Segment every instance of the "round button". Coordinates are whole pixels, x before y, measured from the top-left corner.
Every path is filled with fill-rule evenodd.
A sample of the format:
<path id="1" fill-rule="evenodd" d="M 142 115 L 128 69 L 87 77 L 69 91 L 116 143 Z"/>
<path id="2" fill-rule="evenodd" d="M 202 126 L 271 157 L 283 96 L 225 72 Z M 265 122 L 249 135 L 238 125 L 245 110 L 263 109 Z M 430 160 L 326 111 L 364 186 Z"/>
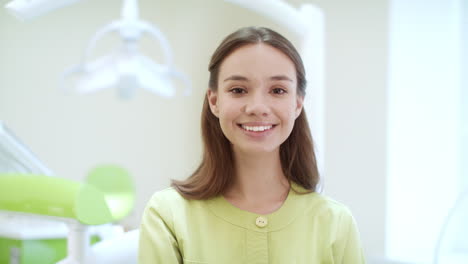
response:
<path id="1" fill-rule="evenodd" d="M 268 222 L 268 220 L 264 217 L 260 217 L 262 216 L 256 218 L 256 225 L 259 227 L 263 227 L 267 226 Z"/>

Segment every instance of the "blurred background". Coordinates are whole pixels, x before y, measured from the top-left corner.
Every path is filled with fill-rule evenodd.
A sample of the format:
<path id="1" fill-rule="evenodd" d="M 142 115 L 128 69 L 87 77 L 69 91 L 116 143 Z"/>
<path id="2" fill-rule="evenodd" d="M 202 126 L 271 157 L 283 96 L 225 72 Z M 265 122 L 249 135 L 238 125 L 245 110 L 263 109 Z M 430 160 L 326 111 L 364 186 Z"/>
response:
<path id="1" fill-rule="evenodd" d="M 468 95 L 467 78 L 468 0 L 346 0 L 285 0 L 295 8 L 307 3 L 319 7 L 325 17 L 324 38 L 324 152 L 323 192 L 350 207 L 359 227 L 364 249 L 369 263 L 431 263 L 440 241 L 466 254 L 468 233 L 466 213 L 457 213 L 455 221 L 447 221 L 447 216 L 468 183 L 467 151 Z M 169 186 L 170 179 L 185 179 L 197 166 L 201 158 L 200 112 L 208 81 L 207 66 L 212 52 L 226 35 L 241 27 L 255 25 L 271 27 L 298 45 L 299 36 L 271 19 L 237 5 L 219 0 L 189 1 L 139 0 L 140 17 L 157 26 L 167 38 L 173 51 L 174 65 L 190 79 L 193 90 L 190 96 L 161 97 L 142 89 L 137 90 L 132 100 L 120 100 L 114 88 L 87 95 L 64 92 L 59 85 L 59 77 L 65 69 L 81 61 L 86 44 L 98 28 L 120 17 L 121 0 L 84 0 L 29 21 L 20 21 L 0 7 L 0 118 L 57 176 L 82 180 L 90 169 L 99 164 L 117 164 L 127 169 L 135 179 L 137 194 L 136 206 L 132 213 L 123 223 L 127 229 L 137 228 L 145 205 L 153 193 Z M 141 40 L 141 50 L 156 61 L 162 58 L 159 45 L 147 37 Z M 102 53 L 119 38 L 110 35 L 99 42 L 94 53 Z M 439 236 L 444 226 L 455 235 Z M 177 89 L 182 90 L 183 83 L 175 81 Z"/>

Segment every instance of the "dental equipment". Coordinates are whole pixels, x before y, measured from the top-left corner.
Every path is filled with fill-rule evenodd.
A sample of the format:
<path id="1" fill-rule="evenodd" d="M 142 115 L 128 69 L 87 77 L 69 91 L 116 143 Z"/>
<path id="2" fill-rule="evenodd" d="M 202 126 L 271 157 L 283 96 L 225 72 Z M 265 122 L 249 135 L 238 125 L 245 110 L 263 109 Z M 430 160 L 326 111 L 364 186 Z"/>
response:
<path id="1" fill-rule="evenodd" d="M 31 173 L 42 174 L 46 175 L 51 176 L 53 175 L 52 171 L 48 168 L 31 152 L 27 146 L 23 144 L 20 140 L 16 138 L 14 134 L 8 129 L 4 123 L 0 119 L 0 173 L 13 172 Z"/>
<path id="2" fill-rule="evenodd" d="M 164 97 L 172 97 L 176 95 L 176 91 L 173 86 L 171 78 L 175 78 L 180 79 L 185 85 L 184 95 L 189 95 L 191 90 L 190 83 L 187 77 L 174 68 L 171 48 L 167 40 L 161 32 L 157 28 L 138 18 L 138 6 L 136 0 L 124 0 L 124 4 L 122 10 L 122 19 L 111 23 L 98 30 L 90 41 L 86 49 L 82 63 L 81 63 L 66 70 L 62 77 L 62 86 L 64 87 L 65 80 L 71 77 L 76 77 L 75 86 L 77 92 L 84 94 L 96 92 L 108 88 L 117 87 L 120 97 L 126 99 L 131 98 L 134 94 L 136 87 L 141 87 L 149 91 Z M 107 34 L 117 31 L 124 43 L 116 50 L 109 55 L 101 57 L 92 62 L 89 62 L 93 50 L 98 40 Z M 163 52 L 164 64 L 159 64 L 154 62 L 149 58 L 141 54 L 138 48 L 138 40 L 146 33 L 160 44 Z"/>
<path id="3" fill-rule="evenodd" d="M 26 216 L 36 219 L 66 223 L 68 227 L 67 257 L 59 262 L 59 264 L 98 264 L 117 263 L 136 264 L 136 249 L 138 238 L 138 232 L 122 233 L 90 246 L 90 231 L 93 226 L 100 229 L 101 225 L 116 222 L 128 215 L 134 206 L 135 190 L 130 175 L 123 169 L 112 165 L 99 167 L 92 171 L 88 177 L 86 183 L 82 183 L 58 177 L 50 177 L 42 175 L 15 173 L 0 174 L 0 214 L 19 215 Z M 31 250 L 29 247 L 13 247 L 9 260 L 19 260 L 13 263 L 26 263 L 18 256 Z M 29 263 L 50 263 L 32 260 L 47 253 L 50 259 L 51 251 L 42 246 L 43 254 L 36 252 L 34 256 L 28 253 Z M 112 250 L 119 247 L 132 249 L 131 252 L 113 252 L 112 256 L 108 256 Z M 0 253 L 0 263 L 5 258 Z M 113 262 L 100 262 L 106 259 Z M 111 177 L 113 182 L 108 182 Z M 114 230 L 110 230 L 113 234 Z"/>

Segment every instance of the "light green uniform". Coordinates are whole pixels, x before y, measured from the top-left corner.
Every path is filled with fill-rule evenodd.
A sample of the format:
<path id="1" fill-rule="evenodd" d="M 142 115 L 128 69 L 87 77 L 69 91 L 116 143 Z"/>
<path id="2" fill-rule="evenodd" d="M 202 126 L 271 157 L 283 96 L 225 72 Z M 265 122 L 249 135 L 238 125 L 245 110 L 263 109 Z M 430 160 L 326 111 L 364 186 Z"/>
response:
<path id="1" fill-rule="evenodd" d="M 146 207 L 141 224 L 139 254 L 139 264 L 201 263 L 218 264 L 337 264 L 358 264 L 365 263 L 355 222 L 349 210 L 341 204 L 317 193 L 301 195 L 291 190 L 286 200 L 280 209 L 269 215 L 260 215 L 242 210 L 232 205 L 221 196 L 208 200 L 186 200 L 171 187 L 154 194 Z M 296 190 L 303 191 L 297 184 L 292 185 Z"/>

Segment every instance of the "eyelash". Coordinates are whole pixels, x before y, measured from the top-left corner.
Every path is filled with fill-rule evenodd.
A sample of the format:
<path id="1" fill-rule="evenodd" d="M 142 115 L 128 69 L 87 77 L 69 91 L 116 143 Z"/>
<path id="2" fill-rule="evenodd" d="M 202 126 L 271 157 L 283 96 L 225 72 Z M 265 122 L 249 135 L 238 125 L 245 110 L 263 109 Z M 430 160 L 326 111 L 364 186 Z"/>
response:
<path id="1" fill-rule="evenodd" d="M 272 91 L 274 94 L 281 94 L 279 95 L 283 94 L 286 94 L 287 92 L 288 91 L 282 88 L 280 88 L 276 87 L 278 88 L 273 88 Z"/>
<path id="2" fill-rule="evenodd" d="M 247 91 L 243 88 L 237 87 L 235 87 L 231 89 L 230 88 L 229 92 L 235 94 L 247 93 L 245 92 Z"/>
<path id="3" fill-rule="evenodd" d="M 247 93 L 246 89 L 238 87 L 235 87 L 229 90 L 229 92 L 233 94 L 238 94 Z M 276 87 L 277 88 L 273 88 L 272 91 L 273 94 L 277 94 L 280 95 L 288 93 L 286 92 L 288 91 L 282 88 Z"/>

